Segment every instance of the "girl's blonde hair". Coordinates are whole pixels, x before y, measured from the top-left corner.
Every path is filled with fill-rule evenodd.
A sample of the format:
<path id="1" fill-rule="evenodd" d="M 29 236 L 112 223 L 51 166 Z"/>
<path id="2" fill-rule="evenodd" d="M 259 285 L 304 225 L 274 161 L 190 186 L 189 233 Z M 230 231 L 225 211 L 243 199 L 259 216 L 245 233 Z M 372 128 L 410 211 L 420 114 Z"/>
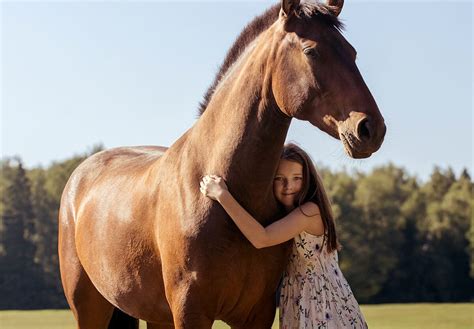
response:
<path id="1" fill-rule="evenodd" d="M 331 204 L 323 185 L 322 180 L 316 169 L 314 164 L 310 157 L 305 151 L 295 144 L 289 143 L 284 146 L 281 158 L 290 161 L 296 162 L 302 165 L 303 169 L 303 185 L 299 197 L 295 206 L 301 209 L 301 205 L 310 201 L 318 205 L 323 223 L 325 232 L 325 239 L 327 236 L 327 251 L 330 252 L 339 249 L 339 246 Z M 302 211 L 304 215 L 307 215 Z"/>

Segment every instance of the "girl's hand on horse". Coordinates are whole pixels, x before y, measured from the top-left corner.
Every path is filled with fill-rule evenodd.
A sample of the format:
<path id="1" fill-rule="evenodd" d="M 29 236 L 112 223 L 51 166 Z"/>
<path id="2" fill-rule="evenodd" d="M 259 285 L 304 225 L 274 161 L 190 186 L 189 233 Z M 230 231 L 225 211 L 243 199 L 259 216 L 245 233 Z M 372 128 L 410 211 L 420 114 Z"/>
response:
<path id="1" fill-rule="evenodd" d="M 200 183 L 200 190 L 202 194 L 214 200 L 218 201 L 219 197 L 221 196 L 223 192 L 228 190 L 227 186 L 223 178 L 219 176 L 213 175 L 207 175 L 203 177 Z"/>

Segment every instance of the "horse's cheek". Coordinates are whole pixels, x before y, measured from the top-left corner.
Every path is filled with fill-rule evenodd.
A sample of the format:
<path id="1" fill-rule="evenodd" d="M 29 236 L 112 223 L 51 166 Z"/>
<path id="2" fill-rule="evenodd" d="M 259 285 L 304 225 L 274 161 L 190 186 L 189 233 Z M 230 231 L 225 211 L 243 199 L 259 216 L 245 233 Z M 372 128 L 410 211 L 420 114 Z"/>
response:
<path id="1" fill-rule="evenodd" d="M 307 102 L 310 88 L 314 85 L 313 81 L 311 68 L 303 59 L 299 59 L 295 62 L 294 57 L 292 61 L 283 59 L 274 75 L 273 92 L 275 96 L 275 99 L 280 109 L 288 115 L 294 117 L 298 112 Z"/>

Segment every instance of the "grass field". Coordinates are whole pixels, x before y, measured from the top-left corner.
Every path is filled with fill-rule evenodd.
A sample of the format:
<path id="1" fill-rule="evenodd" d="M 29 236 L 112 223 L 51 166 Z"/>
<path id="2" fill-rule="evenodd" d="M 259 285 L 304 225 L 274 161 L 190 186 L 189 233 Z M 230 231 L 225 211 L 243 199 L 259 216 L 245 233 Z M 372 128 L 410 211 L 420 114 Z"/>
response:
<path id="1" fill-rule="evenodd" d="M 362 310 L 366 318 L 370 328 L 381 329 L 393 329 L 397 328 L 410 329 L 474 329 L 474 303 L 464 303 L 462 304 L 398 304 L 366 305 L 362 306 Z M 0 329 L 22 329 L 26 328 L 45 329 L 74 329 L 75 325 L 71 312 L 66 310 L 43 310 L 39 311 L 0 311 Z M 223 329 L 229 327 L 222 323 L 216 321 L 212 329 Z M 273 329 L 278 329 L 278 322 L 276 317 Z M 140 329 L 145 329 L 146 325 L 140 322 Z"/>

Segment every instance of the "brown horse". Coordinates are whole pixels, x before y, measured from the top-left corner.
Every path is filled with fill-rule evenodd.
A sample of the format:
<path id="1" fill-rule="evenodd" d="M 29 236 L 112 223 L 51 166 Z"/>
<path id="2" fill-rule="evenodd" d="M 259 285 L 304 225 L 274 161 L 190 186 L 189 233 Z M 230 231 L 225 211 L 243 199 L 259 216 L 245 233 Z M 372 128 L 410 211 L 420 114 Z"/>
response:
<path id="1" fill-rule="evenodd" d="M 300 4 L 298 0 L 282 0 L 281 5 L 273 7 L 252 22 L 242 33 L 231 50 L 204 102 L 199 121 L 168 149 L 159 147 L 118 148 L 96 154 L 88 159 L 76 169 L 65 188 L 61 202 L 59 225 L 59 249 L 61 276 L 66 297 L 80 328 L 101 328 L 136 327 L 136 317 L 147 321 L 149 328 L 211 328 L 214 319 L 221 319 L 235 328 L 270 328 L 275 314 L 275 291 L 286 262 L 289 243 L 257 250 L 244 238 L 220 206 L 199 193 L 199 178 L 208 173 L 219 174 L 225 178 L 232 193 L 265 226 L 283 215 L 272 193 L 272 181 L 292 117 L 306 120 L 330 135 L 341 140 L 347 153 L 354 158 L 368 157 L 380 147 L 385 133 L 384 121 L 355 64 L 356 52 L 340 33 L 341 25 L 337 17 L 342 8 L 342 1 L 330 1 L 326 4 Z"/>

